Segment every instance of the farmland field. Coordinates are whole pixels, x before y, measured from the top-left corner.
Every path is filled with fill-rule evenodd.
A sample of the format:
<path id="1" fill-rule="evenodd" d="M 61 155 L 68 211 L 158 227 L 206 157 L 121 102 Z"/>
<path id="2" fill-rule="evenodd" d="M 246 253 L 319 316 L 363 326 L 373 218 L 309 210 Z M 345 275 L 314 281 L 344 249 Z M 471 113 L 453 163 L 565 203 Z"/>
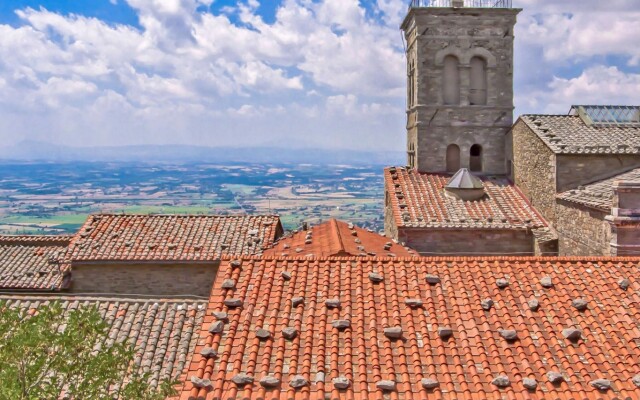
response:
<path id="1" fill-rule="evenodd" d="M 304 222 L 317 223 L 332 217 L 348 220 L 365 227 L 377 230 L 383 229 L 382 202 L 383 195 L 382 166 L 238 164 L 221 165 L 209 164 L 86 163 L 13 163 L 0 165 L 0 234 L 74 233 L 91 213 L 169 214 L 212 214 L 231 215 L 268 213 L 280 215 L 286 229 L 295 229 Z"/>

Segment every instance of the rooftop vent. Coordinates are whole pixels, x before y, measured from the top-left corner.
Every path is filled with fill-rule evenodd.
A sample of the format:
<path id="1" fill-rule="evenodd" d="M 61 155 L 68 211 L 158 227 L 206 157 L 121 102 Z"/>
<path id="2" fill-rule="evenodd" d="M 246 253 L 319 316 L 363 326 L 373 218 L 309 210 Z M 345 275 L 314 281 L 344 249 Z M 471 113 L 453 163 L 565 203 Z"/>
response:
<path id="1" fill-rule="evenodd" d="M 445 187 L 445 195 L 465 201 L 471 201 L 480 199 L 485 195 L 483 182 L 477 177 L 470 173 L 468 169 L 464 168 L 458 171 L 449 181 Z"/>
<path id="2" fill-rule="evenodd" d="M 469 8 L 512 8 L 512 0 L 411 0 L 410 4 L 410 8 L 430 7 L 451 8 L 451 7 L 458 8 L 466 7 Z"/>
<path id="3" fill-rule="evenodd" d="M 605 106 L 599 105 L 575 105 L 571 107 L 570 115 L 576 115 L 580 116 L 586 125 L 597 127 L 640 127 L 640 106 L 617 106 L 609 105 Z"/>

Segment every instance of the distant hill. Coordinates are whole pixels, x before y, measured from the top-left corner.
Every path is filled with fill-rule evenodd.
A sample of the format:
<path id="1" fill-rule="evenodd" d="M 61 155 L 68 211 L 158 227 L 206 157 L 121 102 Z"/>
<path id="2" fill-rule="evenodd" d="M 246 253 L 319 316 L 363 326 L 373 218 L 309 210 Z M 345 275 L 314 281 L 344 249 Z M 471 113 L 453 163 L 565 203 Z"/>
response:
<path id="1" fill-rule="evenodd" d="M 395 151 L 377 152 L 325 149 L 268 147 L 251 147 L 247 148 L 225 147 L 216 148 L 212 147 L 181 145 L 116 146 L 106 147 L 73 147 L 35 141 L 24 141 L 10 147 L 0 147 L 0 160 L 29 161 L 56 161 L 60 162 L 75 161 L 128 162 L 140 161 L 169 162 L 238 162 L 261 163 L 301 163 L 324 164 L 351 164 L 404 165 L 406 157 L 403 152 Z"/>

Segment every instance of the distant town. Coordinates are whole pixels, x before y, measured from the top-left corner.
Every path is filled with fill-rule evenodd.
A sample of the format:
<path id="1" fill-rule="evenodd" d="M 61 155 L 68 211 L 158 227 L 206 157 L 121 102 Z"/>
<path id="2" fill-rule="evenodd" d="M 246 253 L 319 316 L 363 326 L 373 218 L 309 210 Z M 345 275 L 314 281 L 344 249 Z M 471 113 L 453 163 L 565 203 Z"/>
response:
<path id="1" fill-rule="evenodd" d="M 363 166 L 300 164 L 256 164 L 228 163 L 223 164 L 203 163 L 183 164 L 53 162 L 49 163 L 8 163 L 1 166 L 3 173 L 0 179 L 0 234 L 52 234 L 75 233 L 90 213 L 166 214 L 208 214 L 227 215 L 272 213 L 280 215 L 285 229 L 294 230 L 304 222 L 318 223 L 331 218 L 346 219 L 366 228 L 378 231 L 383 228 L 383 188 L 382 165 Z"/>

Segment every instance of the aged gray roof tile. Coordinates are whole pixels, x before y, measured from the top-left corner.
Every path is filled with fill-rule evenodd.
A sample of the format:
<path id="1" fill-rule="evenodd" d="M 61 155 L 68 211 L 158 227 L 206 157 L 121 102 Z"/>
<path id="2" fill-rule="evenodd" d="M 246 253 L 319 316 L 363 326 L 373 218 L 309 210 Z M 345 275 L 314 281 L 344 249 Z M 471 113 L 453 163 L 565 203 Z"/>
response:
<path id="1" fill-rule="evenodd" d="M 176 379 L 184 373 L 195 351 L 201 327 L 206 313 L 207 301 L 152 299 L 138 299 L 74 296 L 2 295 L 0 301 L 6 301 L 8 306 L 23 309 L 27 311 L 35 311 L 40 307 L 56 301 L 60 303 L 65 313 L 84 307 L 96 307 L 108 327 L 108 339 L 113 342 L 128 341 L 134 346 L 135 356 L 132 366 L 142 373 L 150 373 L 150 385 L 156 389 L 159 382 L 165 379 Z M 204 380 L 198 383 L 208 388 L 208 383 Z"/>
<path id="2" fill-rule="evenodd" d="M 640 154 L 640 127 L 607 127 L 589 126 L 577 115 L 522 115 L 521 119 L 547 146 L 550 150 L 556 154 Z"/>
<path id="3" fill-rule="evenodd" d="M 65 261 L 65 256 L 71 237 L 67 236 L 0 236 L 0 289 L 42 291 L 58 291 L 68 286 L 70 266 Z"/>
<path id="4" fill-rule="evenodd" d="M 640 181 L 640 167 L 627 172 L 613 176 L 609 178 L 602 180 L 560 193 L 556 197 L 561 200 L 578 204 L 603 211 L 610 212 L 613 205 L 613 185 L 616 180 L 633 181 Z"/>

